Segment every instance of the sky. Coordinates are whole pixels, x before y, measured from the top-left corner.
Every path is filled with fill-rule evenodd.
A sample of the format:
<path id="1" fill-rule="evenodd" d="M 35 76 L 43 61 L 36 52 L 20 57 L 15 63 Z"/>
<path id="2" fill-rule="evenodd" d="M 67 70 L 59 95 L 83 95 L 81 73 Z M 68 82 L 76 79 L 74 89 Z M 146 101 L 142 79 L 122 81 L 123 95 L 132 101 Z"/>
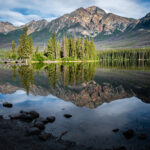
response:
<path id="1" fill-rule="evenodd" d="M 67 0 L 17 0 L 0 0 L 0 21 L 9 22 L 15 25 L 15 26 L 19 26 L 34 20 L 46 19 L 46 20 L 50 21 L 67 13 L 69 13 L 80 7 L 86 8 L 90 6 L 96 6 L 104 10 L 108 13 L 113 13 L 121 16 L 138 19 L 144 16 L 149 12 L 150 12 L 150 0 Z"/>

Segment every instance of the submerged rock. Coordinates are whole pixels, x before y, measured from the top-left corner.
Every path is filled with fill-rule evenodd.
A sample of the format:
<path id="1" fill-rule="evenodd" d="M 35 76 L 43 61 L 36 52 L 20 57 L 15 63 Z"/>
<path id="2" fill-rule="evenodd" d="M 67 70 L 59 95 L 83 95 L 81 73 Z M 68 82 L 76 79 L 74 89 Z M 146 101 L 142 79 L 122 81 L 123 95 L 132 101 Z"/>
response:
<path id="1" fill-rule="evenodd" d="M 116 133 L 117 132 L 119 132 L 119 129 L 116 128 L 116 129 L 111 130 Z"/>
<path id="2" fill-rule="evenodd" d="M 147 139 L 147 136 L 144 134 L 140 134 L 138 137 L 138 139 L 143 140 Z"/>
<path id="3" fill-rule="evenodd" d="M 27 112 L 23 111 L 20 111 L 20 113 L 11 115 L 9 117 L 12 119 L 19 119 L 25 121 L 30 122 L 39 117 L 39 113 L 38 113 L 34 111 Z"/>
<path id="4" fill-rule="evenodd" d="M 14 120 L 12 119 L 16 120 L 14 119 L 20 119 L 21 115 L 20 113 L 16 114 L 9 115 L 10 119 Z"/>
<path id="5" fill-rule="evenodd" d="M 126 147 L 124 146 L 120 146 L 122 147 L 115 148 L 112 150 L 126 150 Z"/>
<path id="6" fill-rule="evenodd" d="M 3 107 L 8 107 L 9 108 L 13 107 L 13 104 L 6 102 L 4 102 L 3 105 Z"/>
<path id="7" fill-rule="evenodd" d="M 134 135 L 134 131 L 131 129 L 128 130 L 124 132 L 123 131 L 123 135 L 124 135 L 126 139 L 131 139 Z"/>
<path id="8" fill-rule="evenodd" d="M 44 123 L 40 121 L 36 121 L 33 126 L 39 128 L 41 130 L 45 129 Z"/>
<path id="9" fill-rule="evenodd" d="M 39 135 L 39 139 L 43 141 L 45 141 L 53 137 L 52 134 L 46 133 L 42 133 Z"/>
<path id="10" fill-rule="evenodd" d="M 30 127 L 32 128 L 28 128 L 26 132 L 27 137 L 28 136 L 35 135 L 39 135 L 41 131 L 40 130 L 39 128 L 35 127 Z"/>
<path id="11" fill-rule="evenodd" d="M 49 116 L 51 117 L 47 117 L 46 120 L 48 122 L 52 123 L 56 120 L 55 116 Z"/>
<path id="12" fill-rule="evenodd" d="M 67 118 L 71 118 L 73 116 L 69 114 L 64 114 L 64 117 Z"/>

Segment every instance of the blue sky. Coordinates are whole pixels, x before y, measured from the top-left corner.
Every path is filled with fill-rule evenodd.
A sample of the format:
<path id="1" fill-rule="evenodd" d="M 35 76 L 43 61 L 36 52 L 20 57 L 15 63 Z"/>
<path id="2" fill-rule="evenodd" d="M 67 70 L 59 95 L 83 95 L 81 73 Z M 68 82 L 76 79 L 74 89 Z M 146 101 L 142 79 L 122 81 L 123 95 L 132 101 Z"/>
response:
<path id="1" fill-rule="evenodd" d="M 111 12 L 116 14 L 122 16 L 139 19 L 140 18 L 144 16 L 149 12 L 150 12 L 150 0 L 72 0 L 68 1 L 64 0 L 0 0 L 0 21 L 7 21 L 12 23 L 17 26 L 22 25 L 32 20 L 34 20 L 45 19 L 49 21 L 58 17 L 64 14 L 69 13 L 80 7 L 82 7 L 86 8 L 90 6 L 97 6 L 103 9 L 107 12 Z"/>

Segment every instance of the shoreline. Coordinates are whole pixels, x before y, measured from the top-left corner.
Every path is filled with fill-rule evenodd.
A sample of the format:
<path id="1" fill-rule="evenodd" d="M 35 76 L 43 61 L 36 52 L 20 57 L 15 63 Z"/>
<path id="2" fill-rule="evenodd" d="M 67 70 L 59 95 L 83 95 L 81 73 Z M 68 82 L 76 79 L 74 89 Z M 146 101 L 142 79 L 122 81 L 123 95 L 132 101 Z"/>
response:
<path id="1" fill-rule="evenodd" d="M 74 142 L 70 141 L 66 141 L 61 138 L 62 137 L 64 133 L 61 134 L 60 137 L 56 137 L 54 136 L 50 133 L 46 133 L 44 130 L 39 133 L 33 132 L 32 134 L 28 135 L 27 134 L 27 130 L 31 128 L 32 122 L 24 122 L 20 120 L 18 120 L 4 119 L 2 116 L 0 119 L 0 149 L 3 150 L 45 150 L 50 150 L 48 149 L 55 150 L 65 150 L 63 149 L 70 150 L 88 150 L 88 148 L 84 146 L 80 145 L 78 145 Z"/>
<path id="2" fill-rule="evenodd" d="M 1 64 L 22 64 L 27 65 L 31 63 L 31 64 L 40 63 L 46 64 L 61 63 L 86 63 L 90 62 L 88 63 L 93 62 L 99 62 L 99 60 L 78 60 L 70 61 L 72 60 L 68 61 L 70 60 L 66 61 L 68 60 L 64 61 L 60 61 L 56 60 L 52 61 L 51 60 L 45 61 L 30 61 L 28 64 L 28 61 L 23 60 L 19 61 L 21 60 L 13 60 L 11 61 L 0 61 Z"/>

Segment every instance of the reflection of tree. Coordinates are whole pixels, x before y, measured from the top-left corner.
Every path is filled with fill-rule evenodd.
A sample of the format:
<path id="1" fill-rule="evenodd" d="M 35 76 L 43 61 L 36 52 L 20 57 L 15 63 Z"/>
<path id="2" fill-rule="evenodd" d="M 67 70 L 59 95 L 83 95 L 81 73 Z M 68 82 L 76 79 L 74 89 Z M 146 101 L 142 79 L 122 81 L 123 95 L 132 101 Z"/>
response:
<path id="1" fill-rule="evenodd" d="M 55 88 L 56 88 L 56 85 L 57 81 L 60 77 L 60 65 L 58 64 L 52 64 L 48 65 L 46 68 L 45 66 L 45 70 L 48 76 L 50 84 L 51 85 Z"/>
<path id="2" fill-rule="evenodd" d="M 93 80 L 96 65 L 92 63 L 88 63 L 84 64 L 85 63 L 81 63 L 79 64 L 70 64 L 65 65 L 51 64 L 45 68 L 45 70 L 48 75 L 49 80 L 51 85 L 56 88 L 57 79 L 58 80 L 62 79 L 62 82 L 64 86 L 66 86 L 70 84 L 73 85 L 80 84 L 86 82 L 86 83 L 92 80 Z M 60 77 L 61 74 L 61 78 Z M 61 70 L 61 73 L 60 72 Z"/>
<path id="3" fill-rule="evenodd" d="M 17 67 L 15 65 L 11 67 L 13 74 L 13 80 L 16 81 L 17 75 Z"/>
<path id="4" fill-rule="evenodd" d="M 27 94 L 29 94 L 29 90 L 31 85 L 33 84 L 34 80 L 34 71 L 32 65 L 27 65 L 29 66 L 20 66 L 18 70 L 19 75 L 21 80 L 22 87 L 26 89 Z"/>

